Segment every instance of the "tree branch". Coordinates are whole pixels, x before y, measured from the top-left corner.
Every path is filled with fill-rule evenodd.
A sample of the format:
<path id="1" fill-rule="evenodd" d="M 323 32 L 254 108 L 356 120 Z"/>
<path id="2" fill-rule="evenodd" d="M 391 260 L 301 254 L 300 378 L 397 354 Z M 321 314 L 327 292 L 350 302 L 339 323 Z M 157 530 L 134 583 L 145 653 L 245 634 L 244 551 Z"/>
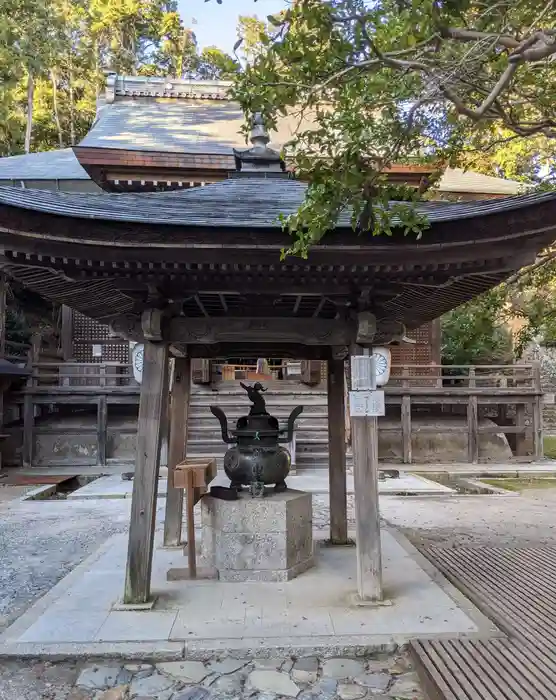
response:
<path id="1" fill-rule="evenodd" d="M 515 49 L 519 47 L 520 42 L 510 35 L 503 35 L 470 29 L 461 29 L 450 27 L 440 27 L 440 33 L 441 37 L 447 39 L 452 39 L 464 42 L 470 42 L 488 39 L 493 41 L 499 45 L 509 49 Z"/>

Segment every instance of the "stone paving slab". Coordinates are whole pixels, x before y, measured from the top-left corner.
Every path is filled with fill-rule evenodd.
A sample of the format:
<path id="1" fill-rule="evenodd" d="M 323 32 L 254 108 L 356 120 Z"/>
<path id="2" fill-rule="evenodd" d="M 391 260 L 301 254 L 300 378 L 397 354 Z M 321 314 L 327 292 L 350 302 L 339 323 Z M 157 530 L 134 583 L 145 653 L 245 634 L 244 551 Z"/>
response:
<path id="1" fill-rule="evenodd" d="M 77 654 L 106 653 L 123 644 L 147 645 L 153 652 L 176 642 L 186 655 L 194 659 L 214 650 L 260 653 L 273 649 L 325 650 L 330 648 L 369 649 L 413 639 L 449 635 L 476 635 L 484 621 L 470 609 L 462 610 L 461 601 L 447 585 L 443 588 L 414 552 L 408 551 L 390 531 L 383 531 L 384 587 L 393 605 L 375 608 L 352 607 L 351 599 L 356 587 L 355 547 L 327 547 L 319 540 L 316 554 L 317 566 L 294 580 L 279 584 L 265 583 L 237 584 L 214 581 L 184 582 L 166 582 L 167 569 L 185 564 L 181 550 L 156 548 L 153 566 L 152 590 L 158 601 L 152 611 L 116 611 L 111 608 L 123 591 L 127 539 L 125 535 L 116 536 L 63 580 L 0 637 L 0 655 L 40 647 L 41 654 L 60 653 L 60 646 L 74 649 Z"/>
<path id="2" fill-rule="evenodd" d="M 52 662 L 48 661 L 4 661 L 0 670 L 0 699 L 35 700 L 42 698 L 52 700 L 205 700 L 275 700 L 289 698 L 304 700 L 423 700 L 424 696 L 410 658 L 405 650 L 394 648 L 388 652 L 352 657 L 293 656 L 290 652 L 263 659 L 250 656 L 232 657 L 217 655 L 208 656 L 201 661 L 174 661 L 161 663 L 149 658 L 132 661 L 124 659 Z"/>
<path id="3" fill-rule="evenodd" d="M 387 479 L 379 482 L 379 493 L 383 495 L 396 494 L 435 495 L 450 495 L 455 493 L 454 489 L 414 474 L 401 472 L 398 479 Z M 133 486 L 132 481 L 123 481 L 120 475 L 115 474 L 99 478 L 68 494 L 68 500 L 103 499 L 110 499 L 131 498 Z M 328 475 L 327 470 L 312 470 L 299 474 L 290 476 L 287 481 L 290 488 L 315 494 L 324 494 L 329 492 Z M 158 484 L 158 498 L 164 498 L 167 492 L 167 479 L 161 477 Z M 229 481 L 223 472 L 219 472 L 212 485 L 218 485 L 229 486 Z M 353 475 L 347 475 L 347 493 L 351 495 L 354 491 Z"/>

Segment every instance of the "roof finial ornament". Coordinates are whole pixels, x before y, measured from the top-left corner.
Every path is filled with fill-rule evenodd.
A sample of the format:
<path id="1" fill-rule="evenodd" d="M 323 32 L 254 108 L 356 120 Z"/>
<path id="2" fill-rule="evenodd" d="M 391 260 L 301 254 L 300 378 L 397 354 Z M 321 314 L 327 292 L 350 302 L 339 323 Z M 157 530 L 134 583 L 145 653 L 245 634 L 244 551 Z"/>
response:
<path id="1" fill-rule="evenodd" d="M 250 140 L 253 145 L 253 148 L 262 150 L 266 150 L 269 142 L 270 142 L 270 137 L 264 123 L 263 117 L 260 112 L 256 112 L 253 116 Z"/>
<path id="2" fill-rule="evenodd" d="M 249 149 L 241 150 L 233 149 L 236 162 L 236 173 L 242 176 L 252 174 L 259 176 L 274 176 L 283 174 L 285 170 L 285 164 L 279 152 L 274 150 L 269 147 L 270 137 L 265 125 L 263 117 L 259 111 L 253 114 L 251 122 L 251 131 L 250 140 L 252 145 Z"/>

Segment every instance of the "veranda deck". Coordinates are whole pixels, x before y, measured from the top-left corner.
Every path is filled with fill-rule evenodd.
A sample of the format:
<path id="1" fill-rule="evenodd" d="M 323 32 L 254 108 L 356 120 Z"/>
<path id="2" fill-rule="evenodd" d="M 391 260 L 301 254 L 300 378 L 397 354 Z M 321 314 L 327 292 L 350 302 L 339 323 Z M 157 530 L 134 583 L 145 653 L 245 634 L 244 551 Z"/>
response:
<path id="1" fill-rule="evenodd" d="M 522 547 L 494 547 L 486 546 L 453 548 L 432 546 L 422 548 L 422 552 L 458 588 L 467 596 L 508 635 L 510 639 L 472 640 L 450 640 L 415 642 L 411 645 L 420 675 L 432 700 L 555 700 L 556 693 L 556 546 Z"/>

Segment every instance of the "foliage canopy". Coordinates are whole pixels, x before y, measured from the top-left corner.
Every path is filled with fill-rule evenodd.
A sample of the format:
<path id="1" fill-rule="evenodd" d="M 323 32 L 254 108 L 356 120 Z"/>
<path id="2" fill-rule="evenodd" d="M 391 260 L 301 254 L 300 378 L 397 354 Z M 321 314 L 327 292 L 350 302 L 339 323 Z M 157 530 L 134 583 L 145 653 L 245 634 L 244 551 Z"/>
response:
<path id="1" fill-rule="evenodd" d="M 388 183 L 383 171 L 394 163 L 428 163 L 438 172 L 448 164 L 467 163 L 472 155 L 510 144 L 525 144 L 532 138 L 552 152 L 551 140 L 556 136 L 556 62 L 556 4 L 551 0 L 502 0 L 493 3 L 482 0 L 295 0 L 280 16 L 269 16 L 267 26 L 258 33 L 261 49 L 240 75 L 234 92 L 249 116 L 261 111 L 270 127 L 285 113 L 300 114 L 299 129 L 286 150 L 298 174 L 312 176 L 306 202 L 287 222 L 294 238 L 290 252 L 304 254 L 335 222 L 340 211 L 351 207 L 354 227 L 377 234 L 390 233 L 394 216 L 401 220 L 406 233 L 419 233 L 426 224 L 415 215 L 412 207 L 391 200 L 408 200 L 408 191 Z M 520 163 L 519 152 L 509 159 L 524 178 L 529 172 L 525 163 L 533 153 L 526 145 Z M 537 157 L 537 176 L 543 170 Z M 312 128 L 302 126 L 310 119 Z"/>
<path id="2" fill-rule="evenodd" d="M 26 151 L 37 151 L 72 145 L 78 142 L 88 130 L 95 114 L 97 97 L 103 86 L 106 72 L 206 79 L 229 79 L 240 69 L 239 61 L 214 46 L 199 51 L 194 31 L 184 26 L 175 0 L 41 0 L 0 0 L 0 155 L 11 155 Z"/>

